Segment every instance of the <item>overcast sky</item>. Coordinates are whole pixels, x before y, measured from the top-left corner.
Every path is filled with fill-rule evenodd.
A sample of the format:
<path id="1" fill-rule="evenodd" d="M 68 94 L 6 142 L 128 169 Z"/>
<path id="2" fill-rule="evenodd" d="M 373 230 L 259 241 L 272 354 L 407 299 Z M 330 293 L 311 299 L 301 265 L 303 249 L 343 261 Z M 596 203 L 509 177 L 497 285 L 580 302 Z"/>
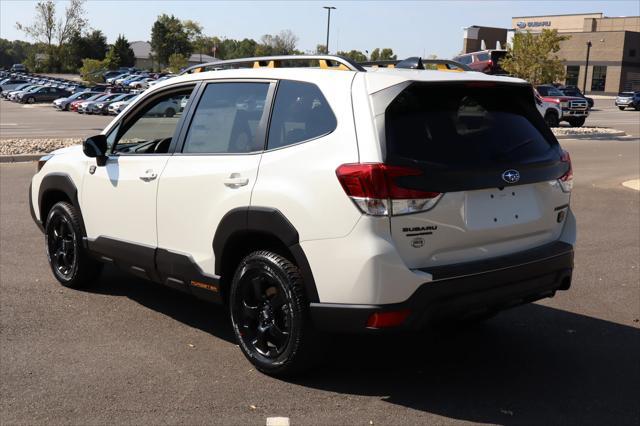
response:
<path id="1" fill-rule="evenodd" d="M 195 20 L 203 25 L 205 34 L 231 38 L 253 38 L 257 40 L 264 34 L 290 28 L 299 38 L 298 48 L 302 50 L 314 50 L 317 44 L 324 44 L 326 35 L 326 10 L 322 9 L 323 4 L 337 6 L 331 17 L 330 50 L 371 50 L 376 47 L 391 47 L 401 57 L 435 54 L 439 57 L 450 57 L 459 52 L 462 46 L 463 28 L 473 25 L 509 27 L 513 16 L 602 12 L 607 16 L 627 16 L 640 15 L 640 1 L 410 1 L 304 1 L 237 1 L 233 2 L 185 1 L 133 1 L 93 0 L 86 3 L 87 17 L 91 28 L 103 30 L 111 44 L 120 32 L 130 41 L 149 40 L 151 27 L 157 16 L 163 13 L 172 14 L 181 19 Z M 28 23 L 33 19 L 35 1 L 0 0 L 0 37 L 12 40 L 26 37 L 15 28 L 15 22 Z M 59 1 L 60 14 L 67 1 Z"/>

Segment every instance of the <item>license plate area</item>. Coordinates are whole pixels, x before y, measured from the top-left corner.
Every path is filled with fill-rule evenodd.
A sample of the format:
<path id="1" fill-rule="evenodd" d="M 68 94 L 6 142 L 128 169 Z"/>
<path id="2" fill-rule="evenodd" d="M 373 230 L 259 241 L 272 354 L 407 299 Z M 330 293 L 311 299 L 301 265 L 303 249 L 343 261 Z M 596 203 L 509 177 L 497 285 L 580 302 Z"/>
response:
<path id="1" fill-rule="evenodd" d="M 472 230 L 497 228 L 522 224 L 537 220 L 542 217 L 534 190 L 531 186 L 514 186 L 501 189 L 497 188 L 467 192 L 465 204 L 465 220 L 468 229 Z"/>

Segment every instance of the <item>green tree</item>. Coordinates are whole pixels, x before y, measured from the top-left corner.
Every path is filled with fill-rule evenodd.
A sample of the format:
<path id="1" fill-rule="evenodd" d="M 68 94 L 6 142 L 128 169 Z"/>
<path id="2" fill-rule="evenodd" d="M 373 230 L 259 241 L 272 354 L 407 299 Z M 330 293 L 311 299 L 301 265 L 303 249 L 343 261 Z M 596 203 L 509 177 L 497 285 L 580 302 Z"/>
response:
<path id="1" fill-rule="evenodd" d="M 117 56 L 118 60 L 116 67 L 131 67 L 135 65 L 135 55 L 127 39 L 121 34 L 120 34 L 111 48 L 113 50 L 112 57 Z"/>
<path id="2" fill-rule="evenodd" d="M 510 75 L 524 79 L 535 85 L 555 82 L 561 80 L 564 76 L 564 67 L 560 59 L 556 54 L 560 49 L 560 43 L 570 38 L 571 36 L 559 35 L 557 30 L 543 29 L 540 34 L 533 34 L 529 32 L 519 32 L 514 35 L 512 43 L 507 47 L 507 54 L 500 62 L 501 67 Z"/>
<path id="3" fill-rule="evenodd" d="M 168 66 L 169 70 L 173 73 L 177 73 L 179 72 L 188 65 L 188 59 L 186 56 L 179 54 L 175 53 L 169 56 L 168 62 Z"/>
<path id="4" fill-rule="evenodd" d="M 99 30 L 94 30 L 84 36 L 78 32 L 71 36 L 67 44 L 63 45 L 59 50 L 63 68 L 74 73 L 82 64 L 82 60 L 87 58 L 100 60 L 104 59 L 108 49 L 107 41 L 105 35 Z"/>
<path id="5" fill-rule="evenodd" d="M 320 54 L 320 55 L 329 53 L 328 52 L 325 44 L 318 44 L 315 50 L 316 54 Z M 340 51 L 338 54 L 340 55 Z"/>
<path id="6" fill-rule="evenodd" d="M 267 34 L 262 36 L 260 44 L 256 48 L 256 56 L 277 55 L 288 55 L 298 53 L 296 49 L 298 38 L 291 30 L 284 30 L 275 35 Z"/>
<path id="7" fill-rule="evenodd" d="M 376 48 L 371 52 L 370 59 L 371 61 L 392 60 L 396 60 L 398 56 L 394 54 L 392 49 L 390 48 Z"/>
<path id="8" fill-rule="evenodd" d="M 348 58 L 356 62 L 363 62 L 367 61 L 367 56 L 362 52 L 358 50 L 353 50 L 349 51 L 338 51 L 336 55 Z"/>
<path id="9" fill-rule="evenodd" d="M 168 65 L 169 57 L 173 54 L 178 54 L 189 57 L 193 50 L 192 45 L 189 39 L 189 34 L 181 21 L 173 16 L 162 14 L 157 19 L 152 27 L 151 36 L 151 44 L 155 60 L 162 65 Z"/>
<path id="10" fill-rule="evenodd" d="M 84 17 L 84 4 L 85 0 L 70 0 L 68 5 L 65 9 L 63 16 L 58 19 L 56 11 L 56 3 L 52 0 L 45 0 L 37 2 L 35 10 L 35 15 L 32 23 L 28 24 L 16 23 L 16 27 L 38 43 L 42 47 L 40 53 L 47 54 L 46 65 L 50 70 L 58 70 L 62 65 L 63 47 L 75 34 L 80 33 L 82 29 L 86 26 L 87 21 Z"/>
<path id="11" fill-rule="evenodd" d="M 82 66 L 80 69 L 80 73 L 83 80 L 91 83 L 95 83 L 102 82 L 102 73 L 107 67 L 105 61 L 87 58 L 82 61 Z"/>

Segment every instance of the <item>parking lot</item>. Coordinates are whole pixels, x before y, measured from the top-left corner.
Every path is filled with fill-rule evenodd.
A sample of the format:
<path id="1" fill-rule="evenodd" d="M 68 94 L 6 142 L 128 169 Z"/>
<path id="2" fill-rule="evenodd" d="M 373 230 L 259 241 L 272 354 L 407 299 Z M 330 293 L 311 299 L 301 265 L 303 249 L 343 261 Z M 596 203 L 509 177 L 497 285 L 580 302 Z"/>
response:
<path id="1" fill-rule="evenodd" d="M 277 380 L 256 372 L 237 349 L 225 310 L 109 268 L 94 288 L 82 292 L 60 287 L 52 276 L 44 254 L 43 237 L 31 220 L 26 194 L 34 163 L 0 164 L 0 278 L 0 409 L 4 423 L 142 424 L 183 423 L 264 424 L 267 417 L 285 416 L 294 424 L 456 424 L 466 422 L 508 424 L 639 424 L 637 396 L 640 379 L 640 234 L 640 193 L 620 184 L 640 175 L 640 112 L 612 109 L 612 100 L 596 100 L 596 109 L 586 124 L 620 128 L 634 137 L 623 140 L 562 140 L 562 144 L 572 155 L 575 177 L 572 205 L 579 224 L 573 287 L 553 298 L 505 312 L 488 322 L 472 327 L 439 331 L 417 336 L 335 337 L 325 363 L 318 370 L 293 380 Z M 84 137 L 99 132 L 111 118 L 59 112 L 48 106 L 25 106 L 0 101 L 1 137 Z"/>

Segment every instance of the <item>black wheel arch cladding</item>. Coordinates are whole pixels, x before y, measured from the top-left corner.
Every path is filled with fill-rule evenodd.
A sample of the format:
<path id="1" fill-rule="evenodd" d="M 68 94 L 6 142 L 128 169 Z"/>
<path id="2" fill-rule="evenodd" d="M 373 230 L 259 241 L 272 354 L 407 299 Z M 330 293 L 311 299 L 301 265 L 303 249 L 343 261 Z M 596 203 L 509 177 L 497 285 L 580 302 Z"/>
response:
<path id="1" fill-rule="evenodd" d="M 299 243 L 299 235 L 297 230 L 285 216 L 278 209 L 265 207 L 255 207 L 242 207 L 231 210 L 222 218 L 216 230 L 213 241 L 213 247 L 215 258 L 215 271 L 216 275 L 222 275 L 224 250 L 229 241 L 241 234 L 259 233 L 273 237 L 282 243 L 289 251 L 293 257 L 292 261 L 297 265 L 304 282 L 306 296 L 310 303 L 316 303 L 320 301 L 311 269 L 303 250 Z"/>
<path id="2" fill-rule="evenodd" d="M 86 231 L 81 210 L 78 199 L 78 192 L 77 188 L 68 174 L 62 173 L 50 173 L 43 178 L 39 187 L 38 194 L 38 213 L 40 221 L 44 224 L 48 211 L 44 210 L 46 197 L 53 191 L 64 193 L 70 203 L 77 209 L 79 215 L 79 219 L 82 236 L 86 236 Z M 48 205 L 49 209 L 57 202 L 62 200 L 56 200 Z"/>

